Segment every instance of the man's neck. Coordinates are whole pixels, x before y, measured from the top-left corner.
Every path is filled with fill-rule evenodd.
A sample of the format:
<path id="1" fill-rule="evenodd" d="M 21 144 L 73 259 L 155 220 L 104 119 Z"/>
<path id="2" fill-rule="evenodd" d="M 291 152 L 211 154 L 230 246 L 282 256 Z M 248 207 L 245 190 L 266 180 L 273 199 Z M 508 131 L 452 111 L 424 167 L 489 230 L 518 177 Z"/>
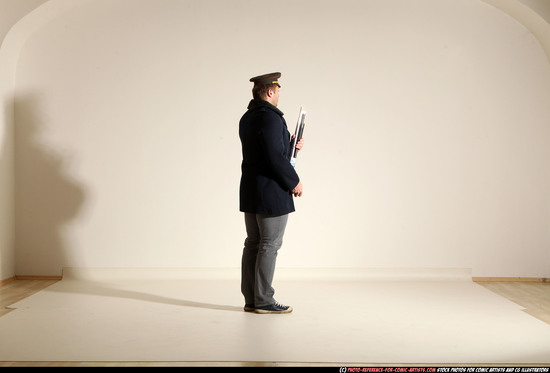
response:
<path id="1" fill-rule="evenodd" d="M 269 102 L 270 101 L 253 99 L 254 100 L 251 100 L 249 104 L 248 109 L 253 109 L 260 106 L 265 106 L 270 107 L 281 115 L 283 115 L 283 113 L 275 106 L 273 105 Z"/>

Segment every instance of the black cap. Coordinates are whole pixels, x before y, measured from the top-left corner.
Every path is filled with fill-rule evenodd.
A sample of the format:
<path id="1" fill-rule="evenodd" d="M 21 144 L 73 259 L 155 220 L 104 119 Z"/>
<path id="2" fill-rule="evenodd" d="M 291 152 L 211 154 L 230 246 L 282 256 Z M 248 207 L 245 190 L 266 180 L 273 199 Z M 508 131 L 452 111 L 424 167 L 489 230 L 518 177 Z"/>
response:
<path id="1" fill-rule="evenodd" d="M 254 77 L 250 79 L 250 82 L 254 82 L 254 85 L 275 84 L 276 84 L 280 87 L 278 80 L 281 76 L 281 72 L 273 72 L 275 73 L 266 74 Z"/>

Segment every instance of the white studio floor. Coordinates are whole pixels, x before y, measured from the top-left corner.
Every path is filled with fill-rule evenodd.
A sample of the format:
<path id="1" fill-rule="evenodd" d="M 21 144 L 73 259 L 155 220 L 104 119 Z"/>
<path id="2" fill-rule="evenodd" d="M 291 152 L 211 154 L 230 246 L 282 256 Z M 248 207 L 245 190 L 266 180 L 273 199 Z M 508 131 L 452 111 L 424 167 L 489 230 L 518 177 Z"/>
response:
<path id="1" fill-rule="evenodd" d="M 243 312 L 238 269 L 213 270 L 64 269 L 63 280 L 11 306 L 15 310 L 0 318 L 0 361 L 167 362 L 249 362 L 358 364 L 371 365 L 403 365 L 550 364 L 550 326 L 522 311 L 520 306 L 493 293 L 472 281 L 468 271 L 411 271 L 293 270 L 277 269 L 275 285 L 277 301 L 294 306 L 294 313 L 284 315 L 261 315 Z"/>

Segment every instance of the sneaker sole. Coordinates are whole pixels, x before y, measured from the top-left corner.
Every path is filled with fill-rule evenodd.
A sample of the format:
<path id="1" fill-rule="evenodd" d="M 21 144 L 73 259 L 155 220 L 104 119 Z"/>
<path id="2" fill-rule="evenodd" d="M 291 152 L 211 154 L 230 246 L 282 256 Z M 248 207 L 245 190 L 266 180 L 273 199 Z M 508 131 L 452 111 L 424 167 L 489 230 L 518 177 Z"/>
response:
<path id="1" fill-rule="evenodd" d="M 292 307 L 289 307 L 288 309 L 281 311 L 275 311 L 259 309 L 255 309 L 254 312 L 260 314 L 283 314 L 290 313 L 293 311 Z"/>
<path id="2" fill-rule="evenodd" d="M 244 307 L 244 311 L 247 312 L 255 312 L 256 309 L 252 307 Z"/>

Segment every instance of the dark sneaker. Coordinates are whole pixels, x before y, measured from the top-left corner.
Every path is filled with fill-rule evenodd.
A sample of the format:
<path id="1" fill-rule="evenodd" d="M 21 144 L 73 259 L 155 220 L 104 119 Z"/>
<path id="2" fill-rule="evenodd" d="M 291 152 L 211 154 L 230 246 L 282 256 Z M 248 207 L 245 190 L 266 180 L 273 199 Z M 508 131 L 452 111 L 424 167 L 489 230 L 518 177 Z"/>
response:
<path id="1" fill-rule="evenodd" d="M 260 306 L 255 308 L 254 312 L 261 314 L 278 314 L 289 313 L 293 311 L 292 307 L 283 305 L 278 303 L 279 302 L 275 302 L 275 303 L 270 305 L 264 306 Z"/>
<path id="2" fill-rule="evenodd" d="M 255 310 L 254 304 L 245 304 L 244 309 L 245 312 L 254 312 Z"/>

